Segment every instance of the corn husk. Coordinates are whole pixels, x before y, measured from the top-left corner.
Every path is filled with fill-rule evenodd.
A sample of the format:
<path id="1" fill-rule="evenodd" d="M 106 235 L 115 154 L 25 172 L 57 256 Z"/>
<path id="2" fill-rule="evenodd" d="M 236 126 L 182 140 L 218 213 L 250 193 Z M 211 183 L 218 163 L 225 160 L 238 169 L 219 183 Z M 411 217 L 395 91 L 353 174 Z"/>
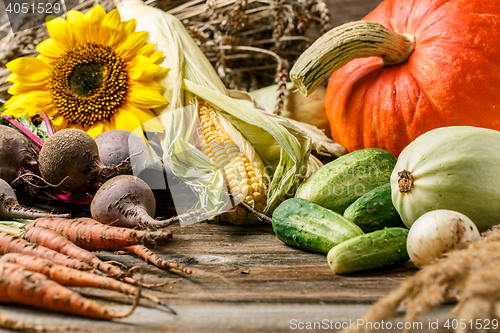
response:
<path id="1" fill-rule="evenodd" d="M 208 103 L 216 110 L 226 131 L 247 157 L 254 163 L 262 163 L 265 171 L 260 175 L 267 185 L 267 201 L 264 213 L 269 214 L 306 174 L 311 147 L 311 139 L 302 130 L 283 119 L 276 121 L 250 105 L 231 97 L 208 60 L 177 18 L 158 9 L 146 5 L 140 0 L 117 0 L 116 4 L 123 20 L 137 19 L 137 30 L 149 32 L 148 42 L 156 44 L 156 48 L 164 53 L 163 61 L 160 65 L 169 69 L 165 77 L 158 78 L 158 82 L 166 87 L 165 96 L 170 103 L 162 109 L 155 110 L 167 130 L 160 143 L 163 150 L 163 160 L 169 172 L 186 184 L 196 193 L 197 200 L 186 209 L 193 211 L 203 211 L 214 214 L 222 213 L 232 208 L 222 172 L 222 168 L 214 165 L 206 155 L 197 148 L 196 133 L 200 126 L 197 115 L 198 105 L 202 100 Z M 185 224 L 196 222 L 196 215 L 190 221 L 180 221 Z"/>
<path id="2" fill-rule="evenodd" d="M 286 127 L 288 123 L 290 123 L 304 132 L 308 136 L 311 138 L 312 149 L 319 155 L 333 157 L 339 157 L 347 153 L 347 150 L 341 145 L 335 142 L 325 134 L 325 132 L 312 124 L 299 121 L 291 118 L 290 116 L 294 111 L 290 110 L 286 100 L 282 115 L 287 119 L 283 122 L 283 117 L 279 117 L 274 114 L 272 104 L 276 99 L 276 86 L 270 86 L 248 93 L 240 91 L 229 91 L 230 95 L 236 98 L 246 102 L 259 109 L 269 117 L 282 124 Z M 287 85 L 287 91 L 289 92 L 296 89 L 290 81 Z M 313 167 L 316 162 L 309 160 L 309 166 L 314 172 L 317 168 Z"/>

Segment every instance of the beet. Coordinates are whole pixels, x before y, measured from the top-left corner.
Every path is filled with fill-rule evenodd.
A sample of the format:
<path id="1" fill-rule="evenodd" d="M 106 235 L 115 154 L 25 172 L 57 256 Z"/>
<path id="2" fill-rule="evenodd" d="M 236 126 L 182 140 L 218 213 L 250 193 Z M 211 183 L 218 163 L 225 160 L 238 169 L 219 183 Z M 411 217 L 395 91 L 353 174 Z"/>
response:
<path id="1" fill-rule="evenodd" d="M 98 147 L 100 160 L 104 165 L 109 166 L 116 165 L 126 161 L 130 164 L 133 175 L 140 178 L 146 182 L 151 189 L 165 189 L 165 180 L 162 162 L 146 140 L 140 136 L 132 132 L 117 129 L 104 132 L 96 137 L 95 141 Z"/>
<path id="2" fill-rule="evenodd" d="M 137 177 L 130 175 L 120 175 L 110 179 L 103 184 L 94 196 L 90 207 L 92 218 L 104 224 L 111 224 L 114 226 L 144 229 L 155 229 L 165 227 L 177 221 L 177 217 L 165 220 L 156 220 L 153 218 L 156 208 L 155 198 L 152 191 L 144 181 Z"/>
<path id="3" fill-rule="evenodd" d="M 36 151 L 32 142 L 27 137 L 11 127 L 4 125 L 0 125 L 0 178 L 10 183 L 22 174 L 27 172 L 39 174 Z"/>
<path id="4" fill-rule="evenodd" d="M 20 218 L 25 219 L 35 219 L 48 216 L 48 215 L 65 218 L 70 217 L 70 214 L 49 214 L 49 213 L 28 208 L 18 203 L 16 195 L 14 191 L 7 182 L 0 178 L 0 219 Z"/>
<path id="5" fill-rule="evenodd" d="M 57 132 L 46 140 L 39 154 L 39 164 L 40 172 L 45 181 L 64 191 L 75 191 L 91 179 L 95 179 L 106 180 L 118 174 L 131 173 L 130 167 L 124 164 L 108 167 L 103 164 L 100 160 L 97 144 L 92 137 L 82 130 L 76 129 L 68 128 Z"/>

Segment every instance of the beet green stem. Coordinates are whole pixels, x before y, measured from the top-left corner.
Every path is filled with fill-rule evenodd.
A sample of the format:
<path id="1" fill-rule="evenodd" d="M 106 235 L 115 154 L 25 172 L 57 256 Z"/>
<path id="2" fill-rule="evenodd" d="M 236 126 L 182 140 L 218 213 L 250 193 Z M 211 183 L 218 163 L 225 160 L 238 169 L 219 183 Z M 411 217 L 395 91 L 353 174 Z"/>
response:
<path id="1" fill-rule="evenodd" d="M 8 115 L 4 115 L 6 116 L 1 116 L 5 119 L 31 139 L 34 143 L 40 147 L 42 147 L 44 143 L 44 140 L 40 138 L 30 131 L 23 125 L 14 118 Z"/>

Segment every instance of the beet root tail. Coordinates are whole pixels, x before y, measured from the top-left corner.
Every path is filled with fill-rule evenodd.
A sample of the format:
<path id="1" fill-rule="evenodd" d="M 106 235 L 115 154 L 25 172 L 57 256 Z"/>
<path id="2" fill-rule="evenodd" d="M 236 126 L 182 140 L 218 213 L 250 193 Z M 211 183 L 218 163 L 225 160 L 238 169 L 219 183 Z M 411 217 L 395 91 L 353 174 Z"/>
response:
<path id="1" fill-rule="evenodd" d="M 47 216 L 68 218 L 71 214 L 53 214 L 28 208 L 18 203 L 13 197 L 7 196 L 0 194 L 0 218 L 10 218 L 33 219 L 42 218 Z"/>

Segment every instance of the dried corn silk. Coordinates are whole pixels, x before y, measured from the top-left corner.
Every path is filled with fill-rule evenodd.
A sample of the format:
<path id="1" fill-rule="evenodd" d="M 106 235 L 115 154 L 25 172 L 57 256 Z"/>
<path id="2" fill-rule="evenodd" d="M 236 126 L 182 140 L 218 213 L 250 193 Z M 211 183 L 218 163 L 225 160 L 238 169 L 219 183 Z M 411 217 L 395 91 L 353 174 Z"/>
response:
<path id="1" fill-rule="evenodd" d="M 459 301 L 451 314 L 456 314 L 458 322 L 480 319 L 482 321 L 495 319 L 500 320 L 500 273 L 500 227 L 495 227 L 492 231 L 485 233 L 482 240 L 472 244 L 466 249 L 451 251 L 443 258 L 423 268 L 412 277 L 404 281 L 399 288 L 373 305 L 363 318 L 367 322 L 377 322 L 394 318 L 399 305 L 404 304 L 406 311 L 405 322 L 418 322 L 424 315 L 450 298 L 455 298 Z M 343 332 L 370 332 L 365 327 L 355 330 L 347 330 Z M 467 332 L 467 330 L 457 330 L 457 332 Z"/>

